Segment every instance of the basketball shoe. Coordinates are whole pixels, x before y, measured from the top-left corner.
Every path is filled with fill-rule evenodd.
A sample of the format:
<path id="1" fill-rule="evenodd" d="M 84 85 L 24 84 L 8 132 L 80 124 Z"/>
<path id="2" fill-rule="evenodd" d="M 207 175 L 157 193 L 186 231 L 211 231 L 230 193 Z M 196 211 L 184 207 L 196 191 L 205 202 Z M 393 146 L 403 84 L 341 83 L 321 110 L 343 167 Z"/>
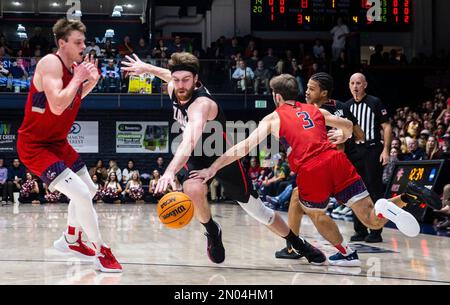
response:
<path id="1" fill-rule="evenodd" d="M 326 257 L 323 253 L 323 252 L 318 249 L 310 244 L 305 240 L 302 240 L 301 248 L 297 249 L 296 250 L 293 246 L 292 249 L 301 257 L 305 257 L 308 261 L 310 263 L 314 265 L 324 265 L 326 262 Z"/>
<path id="2" fill-rule="evenodd" d="M 207 232 L 204 233 L 207 238 L 207 252 L 209 259 L 213 262 L 218 264 L 223 262 L 225 259 L 225 249 L 222 242 L 222 231 L 221 227 L 217 222 L 216 224 L 218 228 L 218 234 L 216 235 L 211 234 Z"/>
<path id="3" fill-rule="evenodd" d="M 275 257 L 279 259 L 297 259 L 301 258 L 301 255 L 300 255 L 293 250 L 292 245 L 288 242 L 286 242 L 286 247 L 280 250 L 275 252 Z"/>
<path id="4" fill-rule="evenodd" d="M 360 261 L 356 250 L 353 251 L 353 252 L 346 256 L 339 252 L 333 255 L 328 258 L 329 264 L 333 266 L 350 267 L 360 267 L 361 265 L 361 261 Z"/>
<path id="5" fill-rule="evenodd" d="M 429 189 L 425 187 L 419 185 L 413 182 L 408 182 L 406 190 L 404 194 L 406 195 L 408 199 L 406 201 L 413 204 L 419 204 L 424 203 L 431 208 L 439 211 L 442 207 L 442 202 L 440 198 L 436 193 Z M 403 195 L 402 198 L 403 200 Z"/>
<path id="6" fill-rule="evenodd" d="M 116 259 L 112 253 L 110 248 L 103 246 L 101 246 L 100 252 L 95 256 L 95 260 L 94 264 L 97 270 L 100 270 L 101 272 L 112 273 L 121 273 L 122 271 L 122 267 L 118 261 Z"/>
<path id="7" fill-rule="evenodd" d="M 95 254 L 95 251 L 86 245 L 82 240 L 82 232 L 79 232 L 77 241 L 73 243 L 70 243 L 67 238 L 65 232 L 63 232 L 62 236 L 57 240 L 53 244 L 54 248 L 59 251 L 65 253 L 70 253 L 80 258 L 94 258 Z"/>

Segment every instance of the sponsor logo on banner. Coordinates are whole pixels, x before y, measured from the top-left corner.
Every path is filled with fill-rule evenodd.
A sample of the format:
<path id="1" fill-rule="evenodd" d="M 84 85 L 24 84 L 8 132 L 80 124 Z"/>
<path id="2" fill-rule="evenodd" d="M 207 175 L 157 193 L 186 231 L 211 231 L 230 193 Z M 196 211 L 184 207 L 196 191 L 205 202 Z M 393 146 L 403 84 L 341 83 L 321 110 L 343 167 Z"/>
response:
<path id="1" fill-rule="evenodd" d="M 116 122 L 116 153 L 169 153 L 169 122 Z"/>
<path id="2" fill-rule="evenodd" d="M 76 121 L 72 126 L 71 130 L 67 138 L 69 142 L 77 152 L 82 153 L 98 153 L 98 122 L 94 121 Z"/>
<path id="3" fill-rule="evenodd" d="M 16 148 L 17 130 L 14 127 L 12 123 L 8 122 L 1 122 L 0 120 L 0 152 L 13 152 L 17 149 Z"/>

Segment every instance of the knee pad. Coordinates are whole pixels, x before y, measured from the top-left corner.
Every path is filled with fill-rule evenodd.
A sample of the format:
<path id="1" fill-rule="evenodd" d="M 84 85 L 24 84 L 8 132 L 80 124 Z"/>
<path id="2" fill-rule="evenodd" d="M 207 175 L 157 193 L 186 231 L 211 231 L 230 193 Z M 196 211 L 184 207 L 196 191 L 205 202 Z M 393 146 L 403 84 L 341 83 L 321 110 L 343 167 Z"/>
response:
<path id="1" fill-rule="evenodd" d="M 87 166 L 84 166 L 76 173 L 82 180 L 86 185 L 87 186 L 91 196 L 91 198 L 92 200 L 95 196 L 97 192 L 97 188 L 93 182 L 86 167 Z"/>
<path id="2" fill-rule="evenodd" d="M 275 218 L 275 212 L 271 209 L 265 206 L 261 200 L 260 198 L 254 198 L 253 196 L 249 196 L 249 200 L 247 203 L 239 202 L 240 205 L 248 214 L 259 222 L 265 225 L 270 225 L 274 222 Z"/>

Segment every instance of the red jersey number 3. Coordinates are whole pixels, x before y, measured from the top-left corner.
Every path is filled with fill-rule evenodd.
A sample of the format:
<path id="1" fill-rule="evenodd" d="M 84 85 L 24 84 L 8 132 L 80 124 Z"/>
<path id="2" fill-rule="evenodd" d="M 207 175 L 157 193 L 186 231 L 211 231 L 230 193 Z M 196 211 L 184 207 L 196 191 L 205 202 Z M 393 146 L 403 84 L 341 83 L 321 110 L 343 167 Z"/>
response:
<path id="1" fill-rule="evenodd" d="M 315 126 L 313 121 L 310 117 L 309 113 L 305 111 L 301 111 L 303 112 L 297 112 L 296 115 L 301 119 L 303 128 L 306 129 L 314 128 Z"/>

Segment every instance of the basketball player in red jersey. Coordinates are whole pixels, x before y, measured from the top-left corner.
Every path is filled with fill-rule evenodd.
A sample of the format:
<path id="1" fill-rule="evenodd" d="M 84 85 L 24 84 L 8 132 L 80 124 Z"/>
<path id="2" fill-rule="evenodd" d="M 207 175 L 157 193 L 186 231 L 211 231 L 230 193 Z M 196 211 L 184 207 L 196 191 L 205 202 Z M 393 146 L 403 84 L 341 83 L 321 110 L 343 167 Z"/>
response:
<path id="1" fill-rule="evenodd" d="M 226 131 L 226 118 L 220 106 L 209 92 L 199 81 L 198 75 L 199 67 L 199 60 L 193 55 L 189 53 L 173 53 L 169 62 L 169 69 L 160 68 L 143 62 L 136 56 L 132 58 L 127 56 L 123 64 L 122 70 L 135 74 L 152 73 L 168 83 L 168 92 L 173 104 L 174 116 L 183 131 L 183 138 L 164 174 L 159 180 L 154 193 L 163 193 L 169 184 L 174 184 L 174 176 L 184 167 L 188 174 L 183 176 L 183 190 L 194 202 L 196 219 L 206 228 L 207 244 L 207 255 L 213 263 L 222 263 L 225 259 L 225 249 L 222 242 L 222 228 L 212 217 L 210 207 L 207 200 L 207 187 L 203 184 L 201 179 L 192 179 L 188 177 L 190 172 L 208 167 L 218 158 L 217 153 L 208 154 L 203 150 L 206 146 L 205 142 L 213 133 L 210 127 L 214 127 L 216 135 L 221 130 L 219 134 Z M 237 159 L 217 173 L 216 177 L 224 188 L 226 197 L 237 201 L 244 210 L 251 216 L 291 243 L 295 252 L 304 257 L 312 264 L 323 264 L 327 260 L 322 252 L 294 234 L 290 230 L 280 215 L 265 206 L 254 189 L 241 164 Z M 222 147 L 226 147 L 226 135 L 224 132 L 223 139 Z M 197 154 L 196 146 L 201 144 L 202 152 Z M 224 152 L 220 150 L 219 155 Z"/>
<path id="2" fill-rule="evenodd" d="M 348 120 L 332 115 L 327 111 L 308 104 L 302 104 L 295 100 L 298 95 L 298 90 L 295 78 L 290 75 L 284 74 L 271 79 L 270 84 L 277 109 L 262 120 L 256 130 L 245 140 L 237 144 L 214 162 L 209 168 L 191 172 L 191 178 L 202 178 L 205 182 L 212 178 L 218 170 L 230 163 L 246 155 L 270 134 L 279 138 L 281 143 L 286 147 L 291 170 L 297 173 L 298 197 L 303 210 L 307 213 L 325 209 L 328 205 L 329 197 L 334 196 L 340 203 L 348 205 L 362 222 L 370 228 L 379 229 L 389 220 L 395 223 L 401 232 L 412 237 L 419 234 L 420 228 L 415 218 L 410 214 L 400 208 L 407 204 L 399 198 L 389 200 L 381 199 L 376 202 L 375 207 L 361 178 L 343 152 L 336 149 L 336 145 L 344 142 L 352 135 L 353 124 Z M 335 225 L 320 233 L 328 238 L 335 238 L 335 234 L 340 234 Z M 354 258 L 350 254 L 346 257 L 339 252 L 329 258 L 330 263 Z M 336 128 L 329 137 L 335 144 L 328 140 L 326 126 Z"/>
<path id="3" fill-rule="evenodd" d="M 95 86 L 99 79 L 97 63 L 87 57 L 83 59 L 82 55 L 85 48 L 85 37 L 86 27 L 79 21 L 71 21 L 64 19 L 59 19 L 53 27 L 53 31 L 58 49 L 57 54 L 50 54 L 42 58 L 36 68 L 35 74 L 31 82 L 31 87 L 26 104 L 24 120 L 19 130 L 17 149 L 21 160 L 27 168 L 42 179 L 48 186 L 51 191 L 57 190 L 67 196 L 70 200 L 68 211 L 68 228 L 53 245 L 58 250 L 86 258 L 93 258 L 96 269 L 105 272 L 121 272 L 122 268 L 115 258 L 110 249 L 102 240 L 98 224 L 97 215 L 92 204 L 92 200 L 97 190 L 88 173 L 86 166 L 77 153 L 67 141 L 67 136 L 75 120 L 82 100 Z M 82 236 L 83 231 L 94 245 L 95 250 L 91 249 L 83 242 Z"/>

